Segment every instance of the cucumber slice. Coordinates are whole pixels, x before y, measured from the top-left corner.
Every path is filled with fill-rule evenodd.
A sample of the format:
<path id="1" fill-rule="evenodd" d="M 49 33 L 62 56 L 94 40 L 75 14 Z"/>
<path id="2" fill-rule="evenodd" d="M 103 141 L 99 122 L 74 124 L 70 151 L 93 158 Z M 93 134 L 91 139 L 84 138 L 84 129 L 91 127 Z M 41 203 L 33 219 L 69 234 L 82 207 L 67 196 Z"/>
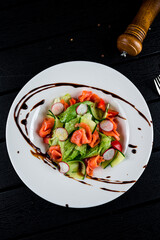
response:
<path id="1" fill-rule="evenodd" d="M 59 119 L 56 117 L 55 116 L 55 120 L 54 129 L 58 128 L 63 127 L 63 123 L 61 123 Z"/>
<path id="2" fill-rule="evenodd" d="M 104 169 L 108 166 L 109 166 L 110 163 L 111 165 L 112 160 L 113 162 L 116 157 L 118 152 L 119 151 L 117 151 L 114 156 L 114 158 L 108 161 L 108 160 L 101 163 L 101 167 Z"/>
<path id="3" fill-rule="evenodd" d="M 89 113 L 88 113 L 83 116 L 81 118 L 80 122 L 86 123 L 90 128 L 92 132 L 96 129 L 97 124 L 92 120 L 91 121 L 92 115 Z"/>
<path id="4" fill-rule="evenodd" d="M 111 167 L 115 167 L 117 165 L 125 159 L 125 157 L 123 153 L 119 151 L 117 151 L 117 155 L 116 156 L 112 161 L 111 164 L 110 162 Z"/>
<path id="5" fill-rule="evenodd" d="M 108 111 L 108 105 L 107 107 L 105 112 L 104 112 L 100 109 L 96 108 L 95 104 L 94 103 L 90 106 L 90 110 L 93 116 L 96 120 L 101 121 L 105 119 L 106 119 Z"/>
<path id="6" fill-rule="evenodd" d="M 73 178 L 79 179 L 82 180 L 85 178 L 86 172 L 86 167 L 84 162 L 80 160 L 71 160 L 66 162 L 68 163 L 68 164 L 70 168 L 68 172 L 67 171 L 67 175 Z"/>
<path id="7" fill-rule="evenodd" d="M 92 114 L 88 113 L 87 113 L 81 117 L 82 119 L 85 118 L 91 120 L 92 120 Z"/>

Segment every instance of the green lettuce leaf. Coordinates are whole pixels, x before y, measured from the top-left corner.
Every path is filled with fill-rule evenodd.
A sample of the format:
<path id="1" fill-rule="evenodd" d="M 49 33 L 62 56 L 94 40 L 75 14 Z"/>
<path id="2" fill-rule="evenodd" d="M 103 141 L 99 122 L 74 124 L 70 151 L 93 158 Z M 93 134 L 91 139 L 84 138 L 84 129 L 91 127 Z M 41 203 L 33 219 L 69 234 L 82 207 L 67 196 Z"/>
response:
<path id="1" fill-rule="evenodd" d="M 82 156 L 84 156 L 84 159 L 87 151 L 87 144 L 82 144 L 84 145 L 78 146 L 76 144 L 75 150 L 79 151 L 79 154 Z"/>
<path id="2" fill-rule="evenodd" d="M 66 111 L 62 112 L 58 117 L 59 118 L 61 122 L 65 123 L 68 122 L 73 119 L 77 117 L 76 109 L 79 104 L 78 102 L 77 104 L 75 104 L 67 108 Z"/>
<path id="3" fill-rule="evenodd" d="M 58 116 L 58 117 L 60 120 L 60 121 L 64 123 L 65 121 L 65 123 L 68 122 L 73 119 L 77 117 L 77 115 L 76 108 L 81 104 L 88 104 L 86 105 L 91 106 L 93 103 L 94 102 L 86 101 L 82 103 L 80 102 L 75 104 L 67 108 L 66 111 L 65 111 Z"/>
<path id="4" fill-rule="evenodd" d="M 68 140 L 61 142 L 63 141 L 59 141 L 60 149 L 61 147 L 62 159 L 64 160 L 70 156 L 73 151 L 75 147 L 75 144 L 71 143 L 69 139 L 66 139 Z"/>
<path id="5" fill-rule="evenodd" d="M 93 148 L 88 149 L 86 153 L 85 158 L 87 158 L 95 156 L 99 154 L 99 145 L 98 145 Z"/>
<path id="6" fill-rule="evenodd" d="M 69 134 L 75 130 L 76 130 L 75 125 L 75 124 L 79 122 L 80 116 L 77 116 L 77 117 L 73 119 L 66 123 L 65 124 L 65 129 L 67 130 L 68 134 Z"/>
<path id="7" fill-rule="evenodd" d="M 99 132 L 99 134 L 101 138 L 101 140 L 99 146 L 99 154 L 102 155 L 107 149 L 111 147 L 111 145 L 112 137 L 108 136 L 107 136 L 104 134 Z"/>
<path id="8" fill-rule="evenodd" d="M 59 141 L 57 137 L 53 136 L 49 141 L 49 145 L 52 146 L 60 144 L 59 143 Z"/>
<path id="9" fill-rule="evenodd" d="M 69 104 L 69 100 L 71 99 L 71 95 L 70 94 L 66 94 L 62 97 L 60 98 L 62 99 Z"/>

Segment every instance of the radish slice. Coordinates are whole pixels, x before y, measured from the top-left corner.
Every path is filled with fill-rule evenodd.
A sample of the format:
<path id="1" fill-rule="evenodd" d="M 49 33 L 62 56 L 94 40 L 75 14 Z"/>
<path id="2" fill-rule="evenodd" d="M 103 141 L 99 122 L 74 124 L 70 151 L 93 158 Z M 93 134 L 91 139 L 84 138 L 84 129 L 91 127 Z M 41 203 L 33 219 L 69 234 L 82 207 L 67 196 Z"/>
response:
<path id="1" fill-rule="evenodd" d="M 53 104 L 51 108 L 51 112 L 52 111 L 54 115 L 58 115 L 62 112 L 64 111 L 64 105 L 62 103 L 58 102 L 54 104 Z"/>
<path id="2" fill-rule="evenodd" d="M 66 129 L 64 128 L 60 128 L 62 127 L 55 129 L 55 136 L 61 141 L 65 141 L 68 137 L 68 133 Z"/>
<path id="3" fill-rule="evenodd" d="M 105 131 L 109 132 L 113 130 L 114 127 L 112 122 L 109 120 L 103 120 L 100 124 L 100 128 Z"/>
<path id="4" fill-rule="evenodd" d="M 104 153 L 103 156 L 104 160 L 109 160 L 113 159 L 113 158 L 115 154 L 115 149 L 113 148 L 109 148 L 111 149 L 107 149 Z"/>
<path id="5" fill-rule="evenodd" d="M 87 112 L 88 108 L 89 107 L 85 104 L 80 104 L 76 109 L 77 114 L 79 115 L 83 115 Z"/>
<path id="6" fill-rule="evenodd" d="M 66 162 L 61 162 L 59 163 L 60 171 L 59 169 L 60 173 L 62 173 L 64 174 L 68 172 L 70 167 L 69 166 Z"/>

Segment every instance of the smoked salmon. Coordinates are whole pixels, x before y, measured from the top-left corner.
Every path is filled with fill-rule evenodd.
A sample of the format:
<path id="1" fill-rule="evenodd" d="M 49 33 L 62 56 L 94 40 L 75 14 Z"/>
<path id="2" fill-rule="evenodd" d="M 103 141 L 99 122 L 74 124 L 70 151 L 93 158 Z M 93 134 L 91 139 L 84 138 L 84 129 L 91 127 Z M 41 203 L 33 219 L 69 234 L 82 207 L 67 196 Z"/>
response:
<path id="1" fill-rule="evenodd" d="M 53 145 L 55 146 L 51 146 L 48 151 L 49 157 L 50 155 L 50 158 L 57 162 L 61 162 L 62 160 L 62 155 L 61 150 L 59 145 Z"/>
<path id="2" fill-rule="evenodd" d="M 81 94 L 78 98 L 80 102 L 89 101 L 92 95 L 92 91 L 82 91 L 82 96 Z"/>
<path id="3" fill-rule="evenodd" d="M 81 144 L 86 144 L 91 142 L 92 140 L 92 133 L 90 128 L 87 124 L 83 123 L 78 123 L 74 126 L 77 127 L 81 127 L 81 129 L 75 131 L 72 136 L 71 138 L 71 142 L 77 144 L 79 146 L 83 145 Z"/>
<path id="4" fill-rule="evenodd" d="M 71 98 L 69 101 L 70 106 L 74 105 L 77 101 L 75 100 L 77 99 Z"/>
<path id="5" fill-rule="evenodd" d="M 92 177 L 93 175 L 93 170 L 98 167 L 99 167 L 100 163 L 104 161 L 105 161 L 102 156 L 98 155 L 93 157 L 92 157 L 87 160 L 87 166 L 86 170 L 87 174 L 88 175 Z"/>
<path id="6" fill-rule="evenodd" d="M 105 136 L 109 136 L 114 137 L 118 142 L 120 139 L 120 137 L 118 136 L 120 136 L 118 132 L 116 130 L 110 131 L 112 132 L 107 132 L 103 130 L 101 130 L 103 134 L 107 135 Z"/>
<path id="7" fill-rule="evenodd" d="M 68 103 L 63 100 L 65 99 L 61 99 L 60 102 L 63 104 L 64 108 L 64 112 L 69 106 L 69 104 Z"/>
<path id="8" fill-rule="evenodd" d="M 39 131 L 39 136 L 43 138 L 47 136 L 49 134 L 50 134 L 52 129 L 54 125 L 55 120 L 53 119 L 55 118 L 45 118 L 42 123 L 41 127 Z"/>
<path id="9" fill-rule="evenodd" d="M 96 129 L 92 135 L 92 140 L 89 144 L 90 147 L 92 148 L 99 144 L 100 140 L 99 134 L 97 130 Z"/>

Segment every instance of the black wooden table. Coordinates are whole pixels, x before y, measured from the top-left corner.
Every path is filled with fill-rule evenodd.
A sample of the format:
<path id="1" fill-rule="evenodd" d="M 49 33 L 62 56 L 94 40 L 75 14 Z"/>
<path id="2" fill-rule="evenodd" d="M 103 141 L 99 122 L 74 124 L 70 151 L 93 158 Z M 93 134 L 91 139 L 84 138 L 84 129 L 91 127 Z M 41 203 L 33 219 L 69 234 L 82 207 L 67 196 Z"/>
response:
<path id="1" fill-rule="evenodd" d="M 153 80 L 160 72 L 160 14 L 155 20 L 144 42 L 143 51 L 136 57 L 122 57 L 115 46 L 117 38 L 132 20 L 140 6 L 141 1 L 90 0 L 65 1 L 43 0 L 6 0 L 0 2 L 0 151 L 1 155 L 0 166 L 0 239 L 23 239 L 27 240 L 46 239 L 74 239 L 78 240 L 85 239 L 146 239 L 160 239 L 160 119 L 160 99 L 155 88 Z M 43 200 L 27 188 L 19 178 L 15 172 L 8 157 L 5 140 L 5 128 L 7 116 L 12 102 L 19 91 L 35 74 L 55 64 L 73 60 L 84 60 L 98 62 L 110 66 L 119 71 L 131 80 L 141 92 L 147 102 L 152 115 L 154 127 L 154 142 L 153 151 L 148 166 L 139 180 L 129 191 L 119 198 L 107 204 L 97 207 L 86 209 L 76 209 L 60 207 Z"/>

